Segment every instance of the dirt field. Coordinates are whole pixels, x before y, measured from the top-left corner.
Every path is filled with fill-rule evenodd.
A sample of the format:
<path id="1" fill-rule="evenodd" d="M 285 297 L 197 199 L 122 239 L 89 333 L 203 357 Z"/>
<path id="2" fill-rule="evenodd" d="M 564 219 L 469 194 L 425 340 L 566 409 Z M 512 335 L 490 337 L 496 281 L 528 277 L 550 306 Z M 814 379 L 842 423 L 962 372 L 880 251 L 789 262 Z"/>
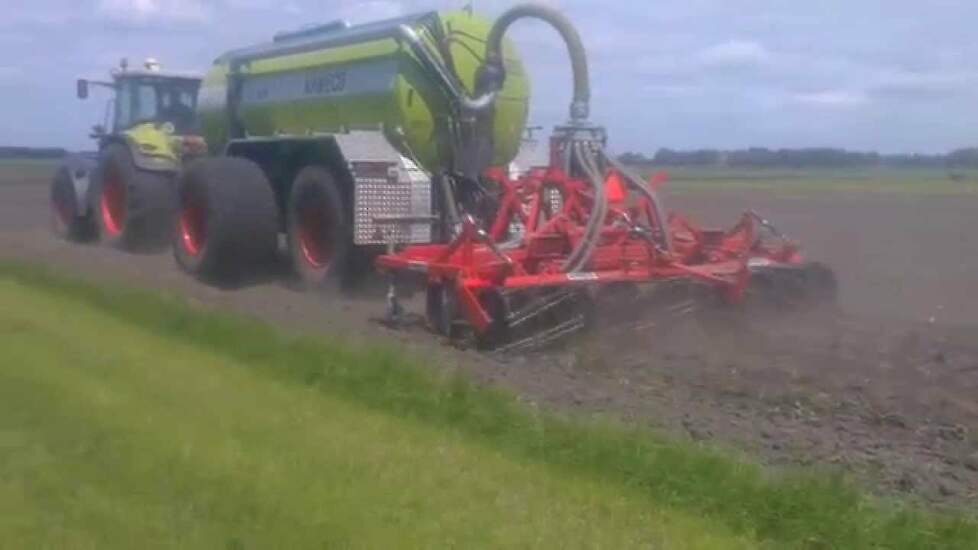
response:
<path id="1" fill-rule="evenodd" d="M 168 254 L 134 256 L 97 246 L 73 246 L 55 240 L 47 231 L 47 186 L 10 179 L 0 183 L 0 257 L 29 259 L 101 279 L 178 292 L 207 307 L 224 308 L 303 330 L 352 337 L 384 337 L 425 353 L 436 367 L 465 370 L 481 380 L 505 387 L 540 405 L 620 417 L 744 452 L 773 464 L 815 464 L 847 470 L 878 492 L 907 494 L 941 504 L 973 504 L 978 501 L 978 273 L 978 240 L 972 236 L 972 222 L 978 210 L 978 196 L 908 193 L 812 192 L 776 197 L 764 191 L 671 193 L 669 207 L 684 210 L 705 221 L 729 223 L 745 208 L 754 208 L 805 243 L 812 258 L 826 261 L 836 270 L 841 287 L 838 307 L 797 316 L 729 313 L 703 318 L 692 316 L 646 323 L 639 329 L 592 333 L 561 352 L 501 358 L 450 349 L 420 329 L 392 332 L 370 321 L 384 309 L 380 284 L 354 297 L 302 294 L 291 289 L 284 268 L 272 268 L 253 283 L 229 291 L 198 284 L 179 273 Z"/>

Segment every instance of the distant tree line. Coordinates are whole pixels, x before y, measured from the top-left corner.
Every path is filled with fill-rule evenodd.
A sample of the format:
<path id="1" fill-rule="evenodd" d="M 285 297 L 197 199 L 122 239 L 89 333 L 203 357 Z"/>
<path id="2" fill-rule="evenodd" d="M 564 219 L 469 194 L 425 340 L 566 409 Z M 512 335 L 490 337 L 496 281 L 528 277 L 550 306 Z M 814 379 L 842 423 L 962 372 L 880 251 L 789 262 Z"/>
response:
<path id="1" fill-rule="evenodd" d="M 813 168 L 866 167 L 883 166 L 906 167 L 969 168 L 978 168 L 978 148 L 959 149 L 946 154 L 882 154 L 875 152 L 859 152 L 833 148 L 775 149 L 756 147 L 747 149 L 731 150 L 701 149 L 697 150 L 679 151 L 666 148 L 660 149 L 650 158 L 640 153 L 628 152 L 618 157 L 625 163 L 638 166 L 668 166 L 778 168 Z"/>
<path id="2" fill-rule="evenodd" d="M 54 159 L 61 158 L 67 155 L 67 151 L 62 148 L 46 148 L 28 147 L 6 146 L 0 146 L 0 159 Z"/>

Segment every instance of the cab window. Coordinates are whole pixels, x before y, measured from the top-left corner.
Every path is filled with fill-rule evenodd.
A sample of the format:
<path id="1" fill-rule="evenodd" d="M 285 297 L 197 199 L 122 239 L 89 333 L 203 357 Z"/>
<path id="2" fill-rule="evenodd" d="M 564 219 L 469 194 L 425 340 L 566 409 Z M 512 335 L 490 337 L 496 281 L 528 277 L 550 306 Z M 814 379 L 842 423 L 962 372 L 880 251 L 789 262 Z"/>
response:
<path id="1" fill-rule="evenodd" d="M 121 131 L 140 123 L 151 122 L 172 124 L 178 133 L 186 133 L 193 130 L 195 126 L 196 93 L 199 85 L 197 81 L 171 78 L 153 77 L 122 79 L 118 87 L 115 130 Z"/>

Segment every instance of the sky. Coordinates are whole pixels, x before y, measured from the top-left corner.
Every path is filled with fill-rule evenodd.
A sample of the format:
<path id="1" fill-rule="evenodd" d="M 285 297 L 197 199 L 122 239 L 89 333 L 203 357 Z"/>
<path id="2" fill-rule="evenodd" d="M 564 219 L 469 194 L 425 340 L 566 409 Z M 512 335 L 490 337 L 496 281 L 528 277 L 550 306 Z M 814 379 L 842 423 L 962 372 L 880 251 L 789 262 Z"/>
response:
<path id="1" fill-rule="evenodd" d="M 978 3 L 974 0 L 630 0 L 546 0 L 564 11 L 577 25 L 590 55 L 593 122 L 607 126 L 613 150 L 652 153 L 658 148 L 837 147 L 893 153 L 934 153 L 978 144 L 978 44 L 974 32 Z M 463 7 L 469 0 L 4 0 L 0 10 L 0 145 L 58 146 L 87 150 L 89 128 L 103 117 L 105 93 L 81 102 L 73 96 L 76 77 L 102 77 L 124 57 L 136 62 L 152 55 L 172 70 L 204 71 L 214 58 L 228 49 L 266 41 L 276 32 L 341 18 L 356 23 L 427 10 Z M 532 123 L 548 126 L 564 121 L 570 97 L 570 73 L 558 35 L 540 24 L 521 21 L 512 34 L 533 78 Z M 514 3 L 507 0 L 473 0 L 475 10 L 493 17 Z"/>

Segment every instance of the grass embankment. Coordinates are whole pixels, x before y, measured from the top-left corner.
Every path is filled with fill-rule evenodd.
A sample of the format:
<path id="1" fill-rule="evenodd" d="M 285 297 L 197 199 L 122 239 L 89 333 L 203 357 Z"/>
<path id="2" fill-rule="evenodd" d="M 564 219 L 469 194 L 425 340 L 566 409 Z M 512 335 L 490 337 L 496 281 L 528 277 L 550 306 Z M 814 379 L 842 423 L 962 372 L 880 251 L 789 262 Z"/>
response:
<path id="1" fill-rule="evenodd" d="M 256 322 L 192 310 L 175 300 L 74 282 L 39 269 L 0 263 L 0 540 L 18 547 L 112 547 L 177 546 L 262 548 L 330 545 L 370 547 L 478 546 L 722 548 L 763 546 L 777 548 L 975 548 L 978 526 L 964 519 L 882 508 L 835 481 L 821 477 L 771 477 L 757 468 L 694 447 L 613 426 L 581 424 L 533 411 L 509 397 L 475 388 L 461 379 L 438 378 L 387 348 L 364 349 L 288 335 Z"/>

